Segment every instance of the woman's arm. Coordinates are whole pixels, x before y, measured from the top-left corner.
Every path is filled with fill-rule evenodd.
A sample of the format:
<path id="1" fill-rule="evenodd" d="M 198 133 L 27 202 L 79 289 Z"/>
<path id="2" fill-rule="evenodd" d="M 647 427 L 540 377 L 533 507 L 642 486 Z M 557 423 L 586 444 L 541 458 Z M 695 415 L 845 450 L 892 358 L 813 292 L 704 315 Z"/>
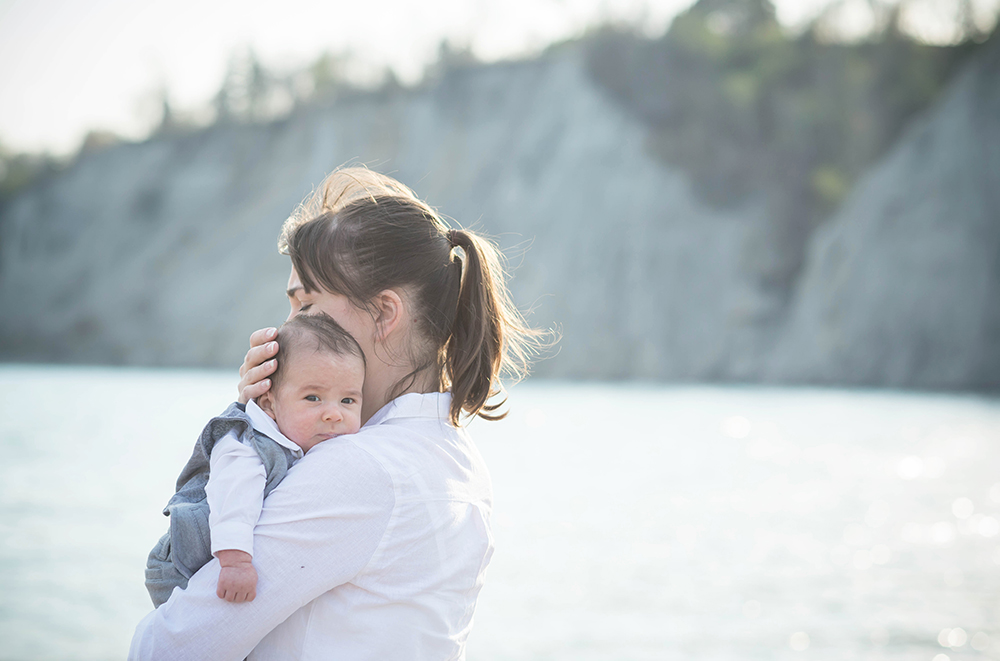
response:
<path id="1" fill-rule="evenodd" d="M 215 559 L 193 575 L 186 590 L 175 590 L 169 601 L 141 621 L 133 638 L 129 659 L 146 661 L 169 659 L 219 661 L 244 659 L 263 637 L 302 606 L 351 579 L 366 566 L 381 541 L 396 502 L 391 478 L 376 460 L 350 440 L 333 439 L 315 447 L 291 469 L 281 484 L 267 497 L 254 537 L 254 561 L 258 574 L 257 597 L 253 602 L 229 603 L 215 596 L 220 564 Z"/>

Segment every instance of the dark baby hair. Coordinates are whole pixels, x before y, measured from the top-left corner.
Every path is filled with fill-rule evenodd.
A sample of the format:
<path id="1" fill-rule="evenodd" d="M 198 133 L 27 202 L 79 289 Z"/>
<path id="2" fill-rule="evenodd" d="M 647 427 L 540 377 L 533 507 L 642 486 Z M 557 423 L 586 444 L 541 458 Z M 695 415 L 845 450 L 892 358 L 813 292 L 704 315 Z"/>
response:
<path id="1" fill-rule="evenodd" d="M 276 368 L 270 377 L 272 382 L 272 388 L 277 388 L 284 378 L 286 365 L 288 357 L 301 351 L 309 351 L 338 356 L 357 356 L 365 366 L 365 356 L 356 339 L 331 317 L 323 312 L 312 314 L 300 314 L 287 321 L 279 327 L 277 337 L 278 347 Z"/>
<path id="2" fill-rule="evenodd" d="M 507 415 L 496 411 L 504 403 L 488 404 L 486 400 L 499 393 L 500 373 L 519 379 L 526 373 L 529 360 L 544 345 L 546 333 L 530 328 L 510 299 L 502 255 L 494 244 L 469 230 L 449 229 L 437 213 L 397 181 L 360 167 L 335 171 L 284 225 L 278 249 L 289 256 L 306 292 L 321 290 L 344 295 L 359 307 L 375 314 L 368 305 L 379 292 L 392 288 L 405 289 L 411 302 L 415 336 L 407 358 L 415 369 L 394 388 L 393 397 L 410 387 L 420 373 L 430 369 L 436 374 L 439 390 L 451 390 L 452 398 L 449 420 L 457 426 L 462 412 L 494 421 Z"/>

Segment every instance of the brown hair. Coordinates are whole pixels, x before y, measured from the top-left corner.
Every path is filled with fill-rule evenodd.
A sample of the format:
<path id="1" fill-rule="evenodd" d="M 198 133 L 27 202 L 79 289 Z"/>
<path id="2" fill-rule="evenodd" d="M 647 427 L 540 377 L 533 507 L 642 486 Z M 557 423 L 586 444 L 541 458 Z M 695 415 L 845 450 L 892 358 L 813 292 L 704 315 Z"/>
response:
<path id="1" fill-rule="evenodd" d="M 437 213 L 399 182 L 361 167 L 334 171 L 285 223 L 279 242 L 279 251 L 289 255 L 306 291 L 326 290 L 346 296 L 362 309 L 383 289 L 405 288 L 414 307 L 412 313 L 419 340 L 410 348 L 413 371 L 395 387 L 393 395 L 406 390 L 423 370 L 433 369 L 440 388 L 452 391 L 450 422 L 457 425 L 463 412 L 493 421 L 507 415 L 496 411 L 505 403 L 487 404 L 487 400 L 500 392 L 498 380 L 501 374 L 518 380 L 526 374 L 529 361 L 548 341 L 549 333 L 530 328 L 511 301 L 507 287 L 503 256 L 493 243 L 468 230 L 449 229 Z"/>
<path id="2" fill-rule="evenodd" d="M 312 314 L 300 314 L 287 321 L 279 327 L 276 339 L 279 347 L 276 355 L 277 367 L 270 377 L 272 384 L 272 389 L 276 389 L 285 377 L 285 366 L 289 355 L 311 348 L 314 352 L 338 356 L 357 356 L 365 367 L 366 362 L 364 352 L 354 337 L 331 317 L 323 312 Z"/>

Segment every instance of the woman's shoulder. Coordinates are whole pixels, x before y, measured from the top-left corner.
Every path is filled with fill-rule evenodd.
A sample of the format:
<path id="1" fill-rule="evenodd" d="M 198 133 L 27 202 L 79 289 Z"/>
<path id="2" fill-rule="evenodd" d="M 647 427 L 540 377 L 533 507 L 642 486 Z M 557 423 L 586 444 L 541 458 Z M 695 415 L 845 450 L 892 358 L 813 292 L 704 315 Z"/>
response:
<path id="1" fill-rule="evenodd" d="M 443 422 L 447 424 L 451 400 L 451 392 L 434 392 L 430 393 L 408 393 L 393 399 L 376 412 L 362 427 L 361 432 L 374 429 L 387 424 L 400 424 L 418 427 Z"/>
<path id="2" fill-rule="evenodd" d="M 293 468 L 288 479 L 296 490 L 312 492 L 310 498 L 320 502 L 350 502 L 369 499 L 377 492 L 380 507 L 393 509 L 410 507 L 414 503 L 469 501 L 489 508 L 492 498 L 492 487 L 490 477 L 482 458 L 464 431 L 453 426 L 438 414 L 439 407 L 447 412 L 450 400 L 445 392 L 432 395 L 405 396 L 396 401 L 391 410 L 381 411 L 358 432 L 325 441 L 313 447 Z"/>
<path id="3" fill-rule="evenodd" d="M 406 489 L 405 485 L 417 480 L 434 492 L 444 488 L 445 483 L 465 491 L 470 487 L 476 492 L 489 490 L 489 476 L 482 458 L 464 430 L 451 425 L 448 419 L 451 397 L 450 393 L 436 393 L 420 394 L 411 393 L 396 399 L 377 413 L 358 433 L 348 437 L 349 441 L 370 454 L 390 475 L 398 488 Z"/>

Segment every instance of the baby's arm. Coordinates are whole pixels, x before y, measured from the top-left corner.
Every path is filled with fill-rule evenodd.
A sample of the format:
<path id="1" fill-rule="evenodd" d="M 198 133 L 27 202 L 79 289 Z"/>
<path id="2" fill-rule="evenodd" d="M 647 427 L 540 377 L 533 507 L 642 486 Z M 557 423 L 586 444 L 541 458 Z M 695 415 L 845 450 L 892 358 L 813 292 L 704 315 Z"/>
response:
<path id="1" fill-rule="evenodd" d="M 215 444 L 210 457 L 210 475 L 206 490 L 210 511 L 209 520 L 213 555 L 218 558 L 222 567 L 216 593 L 220 598 L 233 602 L 253 601 L 256 592 L 257 574 L 251 562 L 253 549 L 253 530 L 260 515 L 266 478 L 264 466 L 256 450 L 240 442 L 233 431 Z"/>

